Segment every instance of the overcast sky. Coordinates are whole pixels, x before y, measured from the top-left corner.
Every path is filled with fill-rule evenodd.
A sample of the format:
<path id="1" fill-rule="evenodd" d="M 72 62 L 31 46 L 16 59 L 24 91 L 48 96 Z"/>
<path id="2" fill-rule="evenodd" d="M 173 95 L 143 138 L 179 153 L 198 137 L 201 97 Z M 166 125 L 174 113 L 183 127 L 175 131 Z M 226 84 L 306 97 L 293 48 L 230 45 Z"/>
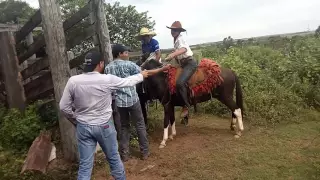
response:
<path id="1" fill-rule="evenodd" d="M 219 41 L 228 36 L 235 38 L 242 38 L 273 34 L 294 32 L 310 30 L 315 30 L 320 24 L 320 15 L 319 10 L 320 4 L 320 0 L 191 0 L 188 2 L 185 0 L 120 0 L 120 4 L 125 5 L 135 5 L 138 11 L 149 11 L 149 15 L 157 22 L 155 27 L 157 35 L 155 38 L 159 41 L 161 48 L 172 48 L 173 42 L 170 32 L 166 27 L 171 25 L 175 20 L 179 20 L 184 28 L 188 30 L 184 34 L 189 44 L 195 44 L 209 42 Z M 25 0 L 33 7 L 38 7 L 38 0 Z M 108 0 L 105 2 L 116 2 L 113 0 Z"/>

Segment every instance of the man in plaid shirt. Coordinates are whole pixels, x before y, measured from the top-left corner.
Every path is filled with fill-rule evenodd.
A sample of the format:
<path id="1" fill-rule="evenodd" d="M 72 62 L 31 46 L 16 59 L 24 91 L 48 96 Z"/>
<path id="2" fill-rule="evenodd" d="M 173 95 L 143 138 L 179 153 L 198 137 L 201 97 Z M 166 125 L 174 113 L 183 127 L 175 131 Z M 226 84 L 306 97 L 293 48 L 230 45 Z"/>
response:
<path id="1" fill-rule="evenodd" d="M 129 151 L 130 129 L 130 118 L 135 125 L 138 136 L 139 144 L 142 155 L 143 160 L 147 159 L 149 155 L 148 142 L 146 129 L 137 92 L 136 91 L 136 86 L 129 86 L 131 87 L 119 88 L 116 92 L 116 104 L 119 111 L 121 124 L 120 147 L 120 153 L 121 157 L 124 162 L 129 160 Z M 121 44 L 115 44 L 112 48 L 112 52 L 114 60 L 107 65 L 105 69 L 105 73 L 114 75 L 123 78 L 140 73 L 141 71 L 140 67 L 135 64 L 129 60 L 129 49 Z M 169 65 L 161 68 L 153 70 L 148 70 L 149 76 L 154 74 L 168 69 Z"/>

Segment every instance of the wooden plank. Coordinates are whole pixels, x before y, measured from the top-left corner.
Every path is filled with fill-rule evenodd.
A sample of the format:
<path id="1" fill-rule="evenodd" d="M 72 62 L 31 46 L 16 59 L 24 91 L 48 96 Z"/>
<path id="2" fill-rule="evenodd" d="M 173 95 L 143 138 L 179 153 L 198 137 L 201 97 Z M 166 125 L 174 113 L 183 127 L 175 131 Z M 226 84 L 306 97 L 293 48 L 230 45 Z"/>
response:
<path id="1" fill-rule="evenodd" d="M 13 32 L 18 31 L 21 26 L 18 24 L 4 24 L 0 23 L 0 32 L 13 31 Z"/>
<path id="2" fill-rule="evenodd" d="M 80 65 L 84 63 L 84 58 L 87 53 L 93 49 L 96 49 L 94 48 L 91 49 L 84 53 L 79 56 L 78 56 L 75 58 L 71 60 L 70 60 L 69 64 L 71 70 L 72 69 L 79 66 Z"/>
<path id="3" fill-rule="evenodd" d="M 19 58 L 19 62 L 20 64 L 23 63 L 23 62 L 34 54 L 41 48 L 45 46 L 45 40 L 43 35 L 39 35 L 36 39 L 36 40 L 33 44 L 32 43 L 29 47 L 27 51 L 18 57 Z"/>
<path id="4" fill-rule="evenodd" d="M 23 174 L 24 172 L 29 170 L 34 171 L 39 171 L 43 173 L 43 175 L 46 171 L 46 168 L 48 163 L 51 152 L 52 147 L 51 140 L 51 133 L 47 131 L 43 131 L 45 132 L 41 132 L 39 136 L 34 140 L 28 152 L 27 157 L 20 173 Z"/>
<path id="5" fill-rule="evenodd" d="M 62 96 L 65 86 L 67 82 L 70 77 L 70 72 L 69 63 L 67 58 L 66 43 L 62 20 L 60 12 L 60 8 L 56 0 L 39 0 L 41 14 L 42 16 L 42 22 L 47 50 L 54 88 L 54 92 L 57 105 L 56 107 L 59 107 L 59 102 Z M 63 153 L 65 159 L 68 160 L 75 161 L 79 159 L 78 156 L 76 136 L 76 131 L 74 125 L 69 121 L 65 117 L 60 111 L 58 111 L 59 117 L 59 124 L 61 136 Z"/>
<path id="6" fill-rule="evenodd" d="M 27 103 L 31 103 L 37 100 L 42 99 L 46 99 L 50 97 L 50 96 L 54 96 L 54 90 L 53 88 L 49 89 L 51 90 L 45 91 L 34 96 L 31 96 L 27 97 Z"/>
<path id="7" fill-rule="evenodd" d="M 100 48 L 100 50 L 104 58 L 105 62 L 106 65 L 113 60 L 111 45 L 111 44 L 108 27 L 107 23 L 106 16 L 105 8 L 103 0 L 91 0 L 90 4 L 93 11 L 95 22 L 96 32 L 98 37 Z"/>
<path id="8" fill-rule="evenodd" d="M 42 59 L 40 59 L 38 60 L 27 68 L 21 71 L 21 76 L 22 74 L 23 80 L 24 80 L 32 76 L 38 72 L 48 67 L 49 67 L 49 61 L 47 57 L 46 57 Z"/>
<path id="9" fill-rule="evenodd" d="M 25 109 L 25 97 L 24 90 L 22 84 L 22 79 L 21 75 L 19 71 L 19 67 L 15 46 L 15 40 L 12 32 L 0 32 L 0 57 L 4 83 L 5 83 L 5 87 L 7 95 L 7 99 L 9 107 L 10 108 L 17 108 L 22 111 Z"/>
<path id="10" fill-rule="evenodd" d="M 90 14 L 90 7 L 88 3 L 87 5 L 86 5 L 77 12 L 74 14 L 68 19 L 63 23 L 63 27 L 66 32 L 68 30 L 80 21 L 86 17 Z"/>
<path id="11" fill-rule="evenodd" d="M 41 14 L 39 9 L 29 20 L 16 34 L 16 42 L 19 43 L 30 33 L 31 33 L 33 29 L 41 23 Z"/>
<path id="12" fill-rule="evenodd" d="M 51 90 L 52 92 L 53 88 L 53 84 L 51 74 L 50 72 L 36 79 L 25 85 L 27 90 L 26 91 L 26 96 L 28 100 L 30 100 L 34 99 L 40 95 L 41 94 Z"/>
<path id="13" fill-rule="evenodd" d="M 92 26 L 88 26 L 90 27 L 87 27 L 81 35 L 75 38 L 68 41 L 67 44 L 67 50 L 68 50 L 76 46 L 77 45 L 78 45 L 83 41 L 88 39 L 94 35 L 95 33 L 95 32 Z"/>
<path id="14" fill-rule="evenodd" d="M 89 15 L 90 11 L 89 5 L 87 5 L 82 8 L 76 13 L 72 15 L 69 19 L 66 20 L 63 24 L 64 31 L 67 31 L 81 20 Z M 35 43 L 32 44 L 24 54 L 20 55 L 19 56 L 19 63 L 21 64 L 23 62 L 38 51 L 41 48 L 45 46 L 45 39 L 43 35 L 39 35 L 36 39 Z"/>
<path id="15" fill-rule="evenodd" d="M 29 92 L 34 90 L 35 89 L 36 89 L 43 84 L 48 81 L 51 81 L 51 85 L 52 83 L 51 72 L 49 71 L 45 73 L 41 76 L 24 85 L 25 92 L 28 97 Z"/>

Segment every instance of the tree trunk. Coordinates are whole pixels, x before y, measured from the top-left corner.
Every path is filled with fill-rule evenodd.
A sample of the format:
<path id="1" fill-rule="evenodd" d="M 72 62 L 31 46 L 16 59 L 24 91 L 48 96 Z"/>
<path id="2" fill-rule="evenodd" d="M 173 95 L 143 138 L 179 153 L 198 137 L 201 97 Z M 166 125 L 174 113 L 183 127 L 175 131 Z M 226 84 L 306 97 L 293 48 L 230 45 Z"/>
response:
<path id="1" fill-rule="evenodd" d="M 48 55 L 54 88 L 55 99 L 58 107 L 59 107 L 59 102 L 62 96 L 65 86 L 67 82 L 70 77 L 70 71 L 66 48 L 66 43 L 62 20 L 60 12 L 60 8 L 55 0 L 39 0 L 41 14 L 42 18 L 42 22 L 46 44 L 46 48 Z M 77 144 L 76 137 L 75 128 L 72 123 L 71 124 L 59 110 L 59 124 L 61 135 L 64 158 L 73 161 L 78 159 Z"/>

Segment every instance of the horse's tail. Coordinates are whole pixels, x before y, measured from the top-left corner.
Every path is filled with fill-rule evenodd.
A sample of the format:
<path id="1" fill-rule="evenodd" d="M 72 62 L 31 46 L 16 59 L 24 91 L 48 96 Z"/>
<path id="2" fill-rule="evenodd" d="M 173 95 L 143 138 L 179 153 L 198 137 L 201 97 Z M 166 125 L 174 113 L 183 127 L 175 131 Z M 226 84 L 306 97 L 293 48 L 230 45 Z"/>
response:
<path id="1" fill-rule="evenodd" d="M 240 81 L 237 75 L 235 74 L 237 73 L 234 73 L 235 77 L 236 85 L 236 102 L 237 106 L 241 109 L 242 113 L 244 111 L 243 100 L 242 88 L 241 87 Z"/>

